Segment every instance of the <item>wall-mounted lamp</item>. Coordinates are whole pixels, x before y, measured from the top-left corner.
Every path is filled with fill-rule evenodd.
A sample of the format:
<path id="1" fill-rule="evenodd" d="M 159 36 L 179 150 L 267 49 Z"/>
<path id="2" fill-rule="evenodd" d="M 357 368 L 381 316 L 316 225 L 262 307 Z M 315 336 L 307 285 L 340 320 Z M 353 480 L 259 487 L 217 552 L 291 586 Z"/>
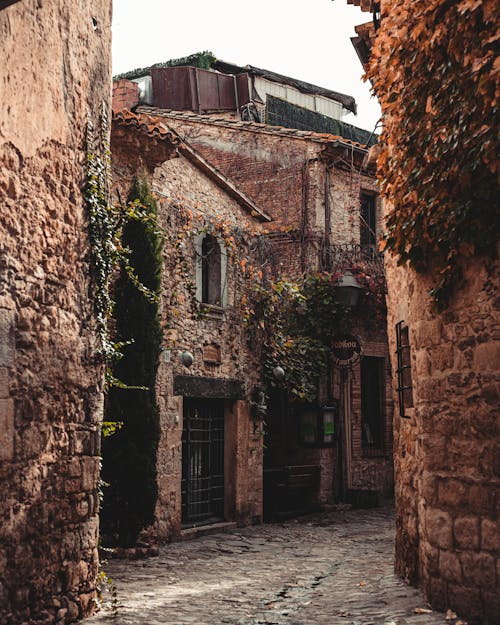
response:
<path id="1" fill-rule="evenodd" d="M 364 288 L 359 284 L 354 276 L 351 272 L 345 272 L 341 278 L 335 290 L 336 296 L 336 300 L 341 304 L 347 307 L 355 307 L 358 303 L 360 295 Z"/>
<path id="2" fill-rule="evenodd" d="M 179 357 L 181 364 L 188 368 L 191 367 L 194 362 L 194 357 L 192 353 L 184 348 L 163 348 L 164 357 L 164 361 L 168 364 L 171 360 L 171 353 L 175 351 L 180 352 Z"/>

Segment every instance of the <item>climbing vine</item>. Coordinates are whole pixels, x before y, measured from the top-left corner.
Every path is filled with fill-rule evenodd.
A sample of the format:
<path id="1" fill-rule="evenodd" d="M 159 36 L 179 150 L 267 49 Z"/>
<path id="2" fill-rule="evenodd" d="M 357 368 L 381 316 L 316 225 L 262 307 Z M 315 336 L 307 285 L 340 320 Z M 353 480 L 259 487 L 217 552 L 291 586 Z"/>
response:
<path id="1" fill-rule="evenodd" d="M 264 284 L 256 283 L 251 288 L 251 294 L 246 303 L 245 319 L 248 327 L 249 343 L 254 346 L 260 346 L 264 381 L 268 389 L 279 387 L 286 389 L 292 398 L 312 403 L 317 397 L 319 383 L 327 372 L 330 347 L 333 337 L 349 332 L 358 319 L 359 314 L 339 303 L 336 291 L 342 272 L 318 272 L 305 274 L 296 279 L 284 278 Z M 383 315 L 384 310 L 383 295 L 384 291 L 383 276 L 378 280 L 357 267 L 351 269 L 363 290 L 364 302 L 360 308 L 365 316 Z M 279 366 L 285 370 L 285 376 L 282 381 L 276 378 L 273 371 Z"/>
<path id="2" fill-rule="evenodd" d="M 477 255 L 494 255 L 499 232 L 498 207 L 498 103 L 500 64 L 495 48 L 500 37 L 498 25 L 498 3 L 493 0 L 420 0 L 410 3 L 400 1 L 385 4 L 386 9 L 374 46 L 368 74 L 381 105 L 384 116 L 384 130 L 381 139 L 382 151 L 378 160 L 378 169 L 382 191 L 392 206 L 387 221 L 386 247 L 398 257 L 400 263 L 408 262 L 418 272 L 434 271 L 435 277 L 432 294 L 439 304 L 445 305 L 461 276 L 460 259 Z"/>
<path id="3" fill-rule="evenodd" d="M 122 384 L 112 373 L 111 365 L 121 358 L 123 348 L 128 341 L 117 341 L 113 339 L 112 322 L 114 309 L 113 284 L 118 268 L 123 268 L 136 288 L 148 299 L 153 302 L 158 300 L 158 296 L 142 283 L 129 261 L 130 251 L 122 242 L 121 235 L 126 224 L 133 222 L 150 223 L 156 228 L 156 216 L 152 216 L 137 200 L 124 204 L 111 202 L 111 158 L 109 146 L 109 122 L 104 108 L 97 132 L 91 119 L 87 123 L 86 181 L 84 192 L 89 218 L 89 234 L 91 254 L 92 287 L 97 331 L 100 341 L 100 351 L 106 366 L 106 380 L 108 386 Z"/>

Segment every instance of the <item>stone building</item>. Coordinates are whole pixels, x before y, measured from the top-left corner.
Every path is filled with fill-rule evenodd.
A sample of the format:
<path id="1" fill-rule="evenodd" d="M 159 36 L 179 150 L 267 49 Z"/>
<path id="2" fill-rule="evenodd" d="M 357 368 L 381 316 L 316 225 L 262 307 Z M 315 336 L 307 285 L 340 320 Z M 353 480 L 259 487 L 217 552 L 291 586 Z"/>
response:
<path id="1" fill-rule="evenodd" d="M 439 609 L 452 609 L 474 622 L 493 624 L 500 622 L 500 529 L 498 519 L 499 472 L 498 424 L 500 351 L 498 339 L 499 306 L 498 295 L 499 279 L 497 262 L 488 257 L 459 255 L 462 278 L 446 307 L 440 312 L 429 294 L 435 283 L 433 272 L 418 273 L 406 265 L 398 266 L 396 257 L 386 254 L 388 325 L 389 342 L 394 374 L 395 422 L 396 571 L 405 579 L 421 586 L 432 605 Z M 374 20 L 356 27 L 357 35 L 352 41 L 366 67 L 379 33 L 385 34 L 385 18 L 391 14 L 393 31 L 397 28 L 399 12 L 386 2 L 378 3 L 347 1 L 374 12 Z M 480 41 L 483 34 L 476 29 L 471 34 L 474 41 Z M 454 99 L 463 107 L 467 106 L 463 95 Z M 480 121 L 486 129 L 491 120 L 485 118 Z M 392 207 L 388 201 L 384 213 L 389 214 Z M 474 10 L 482 11 L 482 3 L 477 3 Z M 433 132 L 432 121 L 427 127 Z M 453 165 L 450 155 L 447 165 Z"/>
<path id="2" fill-rule="evenodd" d="M 0 115 L 0 558 L 0 624 L 69 623 L 91 611 L 94 597 L 97 561 L 99 447 L 103 370 L 96 357 L 99 348 L 93 320 L 93 304 L 89 297 L 90 279 L 88 220 L 82 191 L 85 181 L 86 127 L 89 114 L 96 122 L 102 110 L 110 105 L 110 35 L 111 3 L 107 0 L 86 0 L 70 4 L 57 0 L 0 2 L 0 18 L 2 107 Z"/>
<path id="3" fill-rule="evenodd" d="M 250 401 L 258 380 L 258 367 L 245 339 L 240 304 L 242 293 L 233 241 L 238 235 L 239 254 L 247 243 L 245 236 L 271 220 L 254 202 L 188 144 L 166 127 L 161 118 L 124 112 L 115 112 L 112 136 L 113 168 L 115 191 L 126 197 L 133 178 L 145 169 L 160 205 L 160 222 L 166 234 L 165 259 L 161 300 L 165 339 L 157 380 L 161 432 L 157 462 L 158 495 L 155 534 L 161 541 L 179 537 L 181 528 L 217 521 L 235 521 L 241 524 L 260 522 L 262 518 L 262 424 L 252 418 Z M 187 353 L 194 357 L 192 364 Z"/>
<path id="4" fill-rule="evenodd" d="M 381 230 L 380 206 L 372 173 L 362 166 L 367 151 L 361 143 L 330 134 L 238 120 L 234 112 L 205 114 L 139 105 L 139 84 L 124 77 L 114 84 L 114 108 L 132 107 L 145 124 L 153 123 L 171 131 L 182 143 L 181 156 L 191 149 L 207 165 L 199 171 L 210 178 L 208 166 L 254 207 L 248 209 L 257 226 L 247 222 L 243 230 L 266 241 L 265 260 L 275 278 L 335 268 L 344 273 L 361 264 L 368 273 L 384 278 L 376 246 Z M 264 463 L 264 517 L 297 512 L 307 506 L 328 505 L 342 497 L 363 504 L 392 494 L 392 406 L 389 362 L 383 316 L 378 319 L 359 311 L 355 332 L 361 339 L 363 357 L 345 374 L 335 366 L 313 406 L 291 404 L 278 394 L 271 398 L 266 419 Z M 199 332 L 212 336 L 213 314 L 205 321 L 192 320 L 173 333 L 175 345 L 200 350 L 192 370 L 183 373 L 182 379 L 167 382 L 174 364 L 162 368 L 158 382 L 165 416 L 164 432 L 169 427 L 160 445 L 161 469 L 166 485 L 172 472 L 180 483 L 182 426 L 174 421 L 183 412 L 177 396 L 186 384 L 194 384 L 196 375 L 208 377 L 220 375 L 211 363 L 203 363 Z M 193 179 L 193 162 L 179 157 L 156 169 L 153 178 L 158 197 L 182 204 L 199 215 L 225 215 L 224 203 L 206 187 L 203 193 L 189 189 L 187 181 Z M 162 537 L 180 529 L 180 486 L 164 493 L 158 507 L 158 519 L 166 518 Z M 243 376 L 253 381 L 249 388 L 257 388 L 260 378 L 259 364 L 242 342 L 210 350 L 237 362 L 248 359 Z M 252 505 L 255 512 L 244 517 L 225 514 L 218 517 L 248 522 L 260 518 L 262 503 Z M 240 317 L 227 315 L 226 331 L 244 335 Z M 259 456 L 257 473 L 262 467 L 262 442 L 256 440 L 254 455 Z M 344 420 L 342 441 L 327 428 L 337 428 L 339 419 Z M 301 434 L 301 423 L 314 432 L 306 441 Z M 190 258 L 191 270 L 195 276 L 195 255 Z M 231 374 L 221 361 L 219 371 Z M 261 485 L 254 498 L 262 500 Z M 277 493 L 280 504 L 273 508 Z"/>

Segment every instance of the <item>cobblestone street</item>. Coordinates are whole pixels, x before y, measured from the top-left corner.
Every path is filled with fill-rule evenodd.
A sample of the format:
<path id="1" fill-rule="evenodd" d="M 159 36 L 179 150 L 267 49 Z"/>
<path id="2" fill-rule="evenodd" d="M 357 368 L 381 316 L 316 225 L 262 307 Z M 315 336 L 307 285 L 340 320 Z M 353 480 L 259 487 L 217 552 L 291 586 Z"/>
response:
<path id="1" fill-rule="evenodd" d="M 328 512 L 280 524 L 255 526 L 168 545 L 161 549 L 159 557 L 133 561 L 111 561 L 106 568 L 118 588 L 118 616 L 113 619 L 108 611 L 86 620 L 84 625 L 182 625 L 186 624 L 205 625 L 418 625 L 451 624 L 442 613 L 416 613 L 415 609 L 427 608 L 420 593 L 395 577 L 393 573 L 393 518 L 391 510 Z"/>

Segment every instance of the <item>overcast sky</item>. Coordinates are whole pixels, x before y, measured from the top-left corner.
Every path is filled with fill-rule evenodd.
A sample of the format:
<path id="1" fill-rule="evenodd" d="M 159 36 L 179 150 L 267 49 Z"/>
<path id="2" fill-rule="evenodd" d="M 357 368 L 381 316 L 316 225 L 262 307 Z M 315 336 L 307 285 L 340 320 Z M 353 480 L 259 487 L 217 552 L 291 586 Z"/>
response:
<path id="1" fill-rule="evenodd" d="M 370 19 L 370 15 L 342 0 L 262 0 L 258 1 L 208 0 L 113 0 L 113 74 L 119 73 L 209 49 L 219 59 L 241 65 L 249 64 L 300 79 L 323 87 L 354 96 L 358 106 L 358 115 L 348 114 L 345 121 L 372 131 L 380 115 L 380 110 L 376 101 L 370 94 L 369 84 L 361 81 L 363 70 L 349 38 L 355 35 L 354 26 Z"/>

